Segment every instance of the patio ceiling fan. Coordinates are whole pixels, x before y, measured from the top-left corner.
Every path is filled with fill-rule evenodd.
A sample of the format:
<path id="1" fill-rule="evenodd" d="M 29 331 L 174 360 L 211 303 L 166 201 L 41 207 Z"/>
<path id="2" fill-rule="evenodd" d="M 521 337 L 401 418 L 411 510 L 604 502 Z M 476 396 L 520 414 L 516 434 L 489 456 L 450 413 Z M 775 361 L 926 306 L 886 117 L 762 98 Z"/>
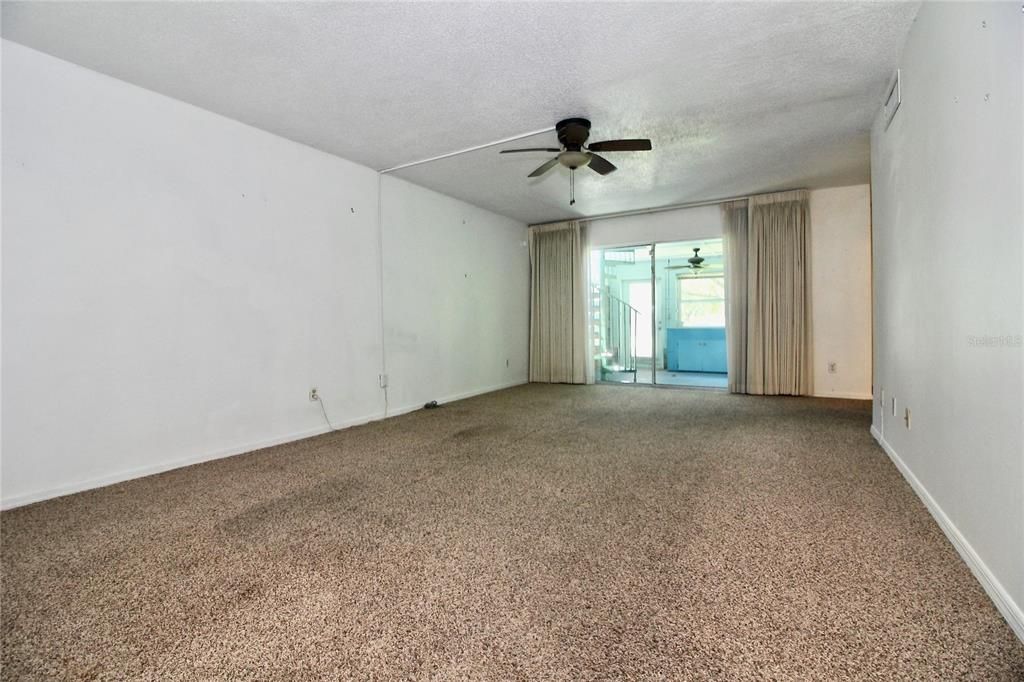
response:
<path id="1" fill-rule="evenodd" d="M 665 270 L 683 269 L 687 269 L 694 272 L 708 267 L 703 264 L 705 259 L 699 255 L 700 247 L 694 247 L 693 249 L 694 255 L 687 259 L 687 265 L 666 266 Z"/>
<path id="2" fill-rule="evenodd" d="M 540 177 L 559 164 L 570 169 L 570 205 L 574 205 L 574 173 L 576 169 L 585 166 L 601 175 L 606 175 L 617 170 L 616 166 L 595 152 L 619 152 L 648 151 L 652 149 L 651 141 L 647 139 L 629 139 L 609 140 L 585 144 L 590 134 L 591 122 L 584 118 L 570 118 L 558 122 L 555 126 L 560 148 L 536 148 L 501 150 L 500 154 L 531 152 L 549 152 L 558 154 L 530 173 L 527 177 Z"/>

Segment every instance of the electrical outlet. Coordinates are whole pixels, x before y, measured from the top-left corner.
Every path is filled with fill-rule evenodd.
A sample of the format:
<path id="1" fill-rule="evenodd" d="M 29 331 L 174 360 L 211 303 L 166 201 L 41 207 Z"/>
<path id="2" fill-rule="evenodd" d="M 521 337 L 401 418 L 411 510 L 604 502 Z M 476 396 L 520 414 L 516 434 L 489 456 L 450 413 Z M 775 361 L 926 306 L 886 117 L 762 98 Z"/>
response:
<path id="1" fill-rule="evenodd" d="M 906 427 L 909 430 L 911 427 L 911 412 L 909 408 L 905 408 L 905 412 L 904 419 Z"/>
<path id="2" fill-rule="evenodd" d="M 318 388 L 314 387 L 309 390 L 309 401 L 314 402 L 319 400 Z"/>
<path id="3" fill-rule="evenodd" d="M 828 373 L 831 374 L 836 374 L 837 372 L 837 363 L 831 360 L 828 364 Z"/>

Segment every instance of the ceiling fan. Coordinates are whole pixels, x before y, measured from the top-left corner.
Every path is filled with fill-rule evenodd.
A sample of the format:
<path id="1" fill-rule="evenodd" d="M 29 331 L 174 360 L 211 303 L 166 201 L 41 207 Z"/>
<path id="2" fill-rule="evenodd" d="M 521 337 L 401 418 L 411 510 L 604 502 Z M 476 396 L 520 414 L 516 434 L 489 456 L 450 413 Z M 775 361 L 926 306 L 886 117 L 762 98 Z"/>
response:
<path id="1" fill-rule="evenodd" d="M 648 151 L 652 149 L 651 141 L 647 139 L 626 139 L 602 141 L 586 144 L 590 132 L 591 124 L 589 120 L 582 118 L 570 118 L 558 122 L 555 126 L 560 148 L 538 148 L 503 150 L 499 153 L 549 152 L 558 154 L 530 173 L 527 177 L 539 177 L 560 164 L 570 169 L 570 205 L 574 205 L 574 170 L 585 166 L 604 176 L 616 170 L 616 166 L 595 152 Z"/>
<path id="2" fill-rule="evenodd" d="M 688 269 L 692 271 L 696 271 L 708 267 L 703 264 L 706 259 L 699 255 L 700 247 L 694 247 L 693 249 L 694 255 L 686 260 L 688 265 L 669 266 L 665 268 L 668 270 L 675 269 Z"/>

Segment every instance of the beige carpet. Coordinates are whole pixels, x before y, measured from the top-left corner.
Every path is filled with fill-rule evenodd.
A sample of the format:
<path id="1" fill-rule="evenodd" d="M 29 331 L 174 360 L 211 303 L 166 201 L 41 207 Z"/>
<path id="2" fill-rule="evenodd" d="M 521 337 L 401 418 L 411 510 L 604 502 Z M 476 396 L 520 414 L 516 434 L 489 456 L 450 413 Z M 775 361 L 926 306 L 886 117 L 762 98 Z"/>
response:
<path id="1" fill-rule="evenodd" d="M 730 396 L 713 392 L 614 387 L 527 386 L 357 428 L 2 513 L 2 675 L 4 679 L 251 679 L 354 678 L 597 679 L 1024 679 L 1024 650 L 921 504 L 869 435 L 869 406 L 855 402 Z"/>

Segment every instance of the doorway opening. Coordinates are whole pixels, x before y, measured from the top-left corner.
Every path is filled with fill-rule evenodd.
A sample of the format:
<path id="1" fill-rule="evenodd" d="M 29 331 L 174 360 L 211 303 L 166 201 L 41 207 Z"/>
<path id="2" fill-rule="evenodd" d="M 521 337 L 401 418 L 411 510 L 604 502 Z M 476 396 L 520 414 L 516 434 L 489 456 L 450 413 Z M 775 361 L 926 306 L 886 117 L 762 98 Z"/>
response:
<path id="1" fill-rule="evenodd" d="M 593 250 L 591 254 L 591 306 L 595 377 L 597 381 L 725 389 L 729 385 L 725 333 L 725 274 L 721 237 L 681 242 L 669 242 Z"/>

